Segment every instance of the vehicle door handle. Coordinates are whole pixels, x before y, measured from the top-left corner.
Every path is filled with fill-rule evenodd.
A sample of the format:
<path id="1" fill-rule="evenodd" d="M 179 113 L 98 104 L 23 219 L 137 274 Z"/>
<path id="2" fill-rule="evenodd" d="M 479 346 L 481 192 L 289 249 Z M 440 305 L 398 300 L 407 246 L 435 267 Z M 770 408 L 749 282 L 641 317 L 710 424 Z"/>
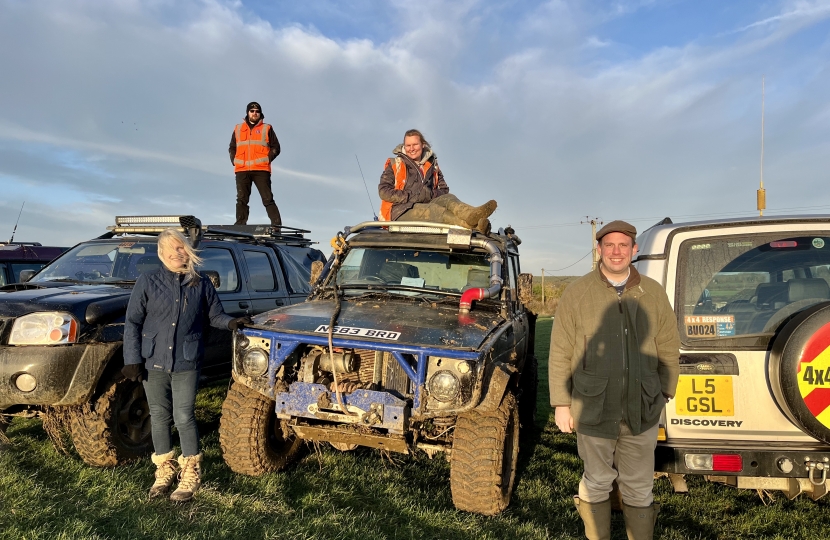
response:
<path id="1" fill-rule="evenodd" d="M 249 303 L 247 302 L 239 302 L 238 304 L 239 308 L 246 309 L 250 308 L 249 307 Z"/>
<path id="2" fill-rule="evenodd" d="M 279 299 L 279 298 L 275 300 L 275 302 L 277 306 L 281 306 L 285 305 L 285 303 L 283 299 Z"/>

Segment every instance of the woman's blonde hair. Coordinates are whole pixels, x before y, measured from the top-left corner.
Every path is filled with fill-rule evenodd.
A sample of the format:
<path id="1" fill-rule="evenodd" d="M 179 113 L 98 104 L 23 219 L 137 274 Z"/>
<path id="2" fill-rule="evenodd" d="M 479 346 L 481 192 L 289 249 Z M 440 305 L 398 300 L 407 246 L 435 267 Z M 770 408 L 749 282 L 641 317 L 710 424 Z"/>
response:
<path id="1" fill-rule="evenodd" d="M 198 256 L 196 251 L 184 235 L 178 230 L 173 228 L 169 228 L 160 233 L 158 239 L 159 255 L 162 262 L 166 267 L 166 263 L 160 252 L 169 247 L 174 241 L 182 245 L 188 256 L 188 261 L 185 273 L 190 279 L 193 284 L 198 283 L 199 277 L 196 268 L 202 264 L 203 260 Z"/>

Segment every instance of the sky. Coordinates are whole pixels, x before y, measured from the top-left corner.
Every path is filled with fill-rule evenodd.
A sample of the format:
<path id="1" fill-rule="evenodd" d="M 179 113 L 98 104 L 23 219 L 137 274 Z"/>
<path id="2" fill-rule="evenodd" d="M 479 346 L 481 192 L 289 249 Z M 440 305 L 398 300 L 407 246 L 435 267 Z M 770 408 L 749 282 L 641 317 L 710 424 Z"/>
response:
<path id="1" fill-rule="evenodd" d="M 205 223 L 233 223 L 235 214 L 235 182 L 227 148 L 234 125 L 242 120 L 247 102 L 258 101 L 281 142 L 282 153 L 273 163 L 273 190 L 285 225 L 308 229 L 327 255 L 330 238 L 345 226 L 372 219 L 380 204 L 376 187 L 385 162 L 408 128 L 420 129 L 432 145 L 452 193 L 474 205 L 497 199 L 494 228 L 512 225 L 522 240 L 522 271 L 575 276 L 590 269 L 591 228 L 584 221 L 626 219 L 642 231 L 668 215 L 676 222 L 719 217 L 753 216 L 760 175 L 762 79 L 765 97 L 764 181 L 769 215 L 830 213 L 830 0 L 471 0 L 406 2 L 399 0 L 291 1 L 215 0 L 0 0 L 0 233 L 0 240 L 9 239 L 22 206 L 15 240 L 69 246 L 104 233 L 116 215 L 194 214 Z M 249 224 L 268 222 L 254 188 Z"/>

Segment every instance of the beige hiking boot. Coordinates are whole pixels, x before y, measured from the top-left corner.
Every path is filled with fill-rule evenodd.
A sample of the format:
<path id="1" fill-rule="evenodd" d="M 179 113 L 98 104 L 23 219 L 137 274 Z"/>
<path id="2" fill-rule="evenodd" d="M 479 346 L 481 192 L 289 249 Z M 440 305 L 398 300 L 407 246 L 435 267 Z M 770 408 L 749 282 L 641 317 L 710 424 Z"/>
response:
<path id="1" fill-rule="evenodd" d="M 655 502 L 651 505 L 646 507 L 635 507 L 629 506 L 623 503 L 623 513 L 625 521 L 627 535 L 629 540 L 652 540 L 654 536 L 654 529 L 660 508 L 660 504 Z"/>
<path id="2" fill-rule="evenodd" d="M 585 527 L 585 535 L 588 540 L 610 540 L 611 536 L 611 503 L 610 499 L 599 503 L 590 503 L 580 500 L 578 496 L 574 496 L 574 503 Z"/>
<path id="3" fill-rule="evenodd" d="M 179 470 L 179 465 L 175 458 L 175 453 L 171 450 L 170 452 L 160 455 L 153 453 L 151 457 L 152 462 L 156 465 L 155 480 L 149 492 L 149 498 L 151 499 L 167 493 L 175 480 Z"/>
<path id="4" fill-rule="evenodd" d="M 490 221 L 488 218 L 483 218 L 478 221 L 475 230 L 479 231 L 486 236 L 490 235 L 492 229 Z"/>
<path id="5" fill-rule="evenodd" d="M 203 453 L 192 456 L 179 456 L 178 461 L 182 471 L 179 474 L 179 483 L 176 489 L 170 496 L 170 500 L 176 502 L 185 502 L 190 501 L 201 486 L 201 464 Z"/>

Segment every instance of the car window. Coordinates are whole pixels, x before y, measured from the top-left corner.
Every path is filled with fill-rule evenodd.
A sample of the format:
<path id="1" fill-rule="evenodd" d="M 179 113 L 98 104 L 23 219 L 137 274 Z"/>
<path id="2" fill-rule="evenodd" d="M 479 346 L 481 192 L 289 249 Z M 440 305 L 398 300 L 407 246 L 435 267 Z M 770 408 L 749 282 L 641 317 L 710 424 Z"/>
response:
<path id="1" fill-rule="evenodd" d="M 159 268 L 161 263 L 157 255 L 157 244 L 155 240 L 143 241 L 123 240 L 119 239 L 105 242 L 93 242 L 76 246 L 45 267 L 32 281 L 37 282 L 56 280 L 86 282 L 102 282 L 133 281 L 143 273 Z"/>
<path id="2" fill-rule="evenodd" d="M 6 266 L 5 263 L 0 263 L 0 286 L 3 286 L 7 284 L 6 270 Z"/>
<path id="3" fill-rule="evenodd" d="M 681 243 L 678 276 L 678 309 L 680 317 L 681 335 L 685 342 L 723 338 L 738 338 L 743 335 L 775 332 L 778 327 L 791 316 L 814 304 L 830 300 L 830 237 L 823 232 L 798 236 L 772 235 L 753 235 L 738 237 L 721 237 L 689 240 Z"/>
<path id="4" fill-rule="evenodd" d="M 239 280 L 237 266 L 230 250 L 223 248 L 205 248 L 199 254 L 203 261 L 203 263 L 198 270 L 210 270 L 215 271 L 219 274 L 220 280 L 220 285 L 216 292 L 231 292 L 239 290 Z"/>
<path id="5" fill-rule="evenodd" d="M 250 277 L 250 285 L 253 290 L 260 291 L 272 291 L 277 289 L 276 280 L 272 267 L 267 254 L 263 252 L 245 250 L 244 254 Z"/>
<path id="6" fill-rule="evenodd" d="M 45 263 L 33 262 L 25 262 L 21 263 L 11 263 L 11 268 L 13 276 L 14 282 L 20 282 L 20 272 L 24 270 L 33 270 L 38 271 L 45 266 Z"/>
<path id="7" fill-rule="evenodd" d="M 470 254 L 404 249 L 380 249 L 356 248 L 349 251 L 338 273 L 338 284 L 343 286 L 379 283 L 390 285 L 397 284 L 444 291 L 461 292 L 474 287 L 489 287 L 489 263 L 485 255 Z"/>

